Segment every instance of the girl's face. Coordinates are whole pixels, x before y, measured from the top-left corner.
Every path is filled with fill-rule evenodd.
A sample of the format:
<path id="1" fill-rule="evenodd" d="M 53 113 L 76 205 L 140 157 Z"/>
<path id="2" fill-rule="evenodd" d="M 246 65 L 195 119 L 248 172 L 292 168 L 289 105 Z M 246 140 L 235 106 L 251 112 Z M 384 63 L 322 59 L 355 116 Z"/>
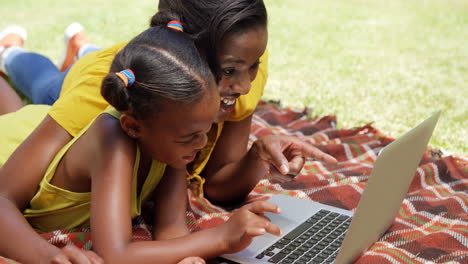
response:
<path id="1" fill-rule="evenodd" d="M 219 113 L 215 122 L 221 122 L 226 120 L 231 112 L 234 111 L 236 100 L 239 96 L 247 94 L 251 88 L 251 83 L 256 77 L 260 62 L 260 58 L 265 51 L 267 45 L 268 37 L 267 29 L 262 26 L 257 26 L 245 31 L 228 34 L 223 39 L 220 46 L 220 50 L 217 58 L 220 68 L 218 73 L 221 78 L 218 84 L 218 88 L 221 100 Z"/>
<path id="2" fill-rule="evenodd" d="M 149 154 L 154 159 L 163 162 L 175 168 L 183 168 L 189 163 L 193 161 L 197 152 L 205 146 L 207 142 L 207 134 L 210 129 L 219 110 L 219 95 L 214 88 L 215 84 L 213 82 L 210 91 L 205 91 L 203 98 L 199 101 L 191 105 L 186 105 L 178 103 L 166 103 L 162 105 L 162 111 L 158 113 L 156 117 L 144 121 L 143 119 L 138 139 L 141 150 Z"/>

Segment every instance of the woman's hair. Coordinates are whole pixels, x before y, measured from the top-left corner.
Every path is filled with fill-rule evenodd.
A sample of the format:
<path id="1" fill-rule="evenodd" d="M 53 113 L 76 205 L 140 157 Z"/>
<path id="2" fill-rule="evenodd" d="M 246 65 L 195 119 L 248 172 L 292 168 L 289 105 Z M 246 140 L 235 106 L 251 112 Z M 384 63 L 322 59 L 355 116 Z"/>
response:
<path id="1" fill-rule="evenodd" d="M 154 15 L 151 20 L 151 26 L 156 26 L 162 24 L 169 19 L 179 20 L 183 23 L 185 31 L 194 41 L 201 54 L 205 56 L 213 73 L 217 73 L 218 64 L 216 60 L 216 56 L 220 48 L 221 41 L 227 34 L 244 32 L 259 26 L 267 28 L 267 12 L 263 0 L 159 0 L 159 12 Z"/>
<path id="2" fill-rule="evenodd" d="M 186 104 L 196 103 L 210 88 L 213 77 L 205 61 L 200 55 L 193 42 L 186 34 L 164 26 L 157 26 L 148 29 L 140 34 L 128 43 L 115 57 L 111 65 L 109 74 L 103 79 L 101 90 L 101 94 L 113 107 L 122 112 L 127 112 L 140 119 L 147 119 L 159 111 L 163 102 L 172 102 Z M 129 68 L 135 74 L 135 82 L 127 87 L 116 73 Z"/>

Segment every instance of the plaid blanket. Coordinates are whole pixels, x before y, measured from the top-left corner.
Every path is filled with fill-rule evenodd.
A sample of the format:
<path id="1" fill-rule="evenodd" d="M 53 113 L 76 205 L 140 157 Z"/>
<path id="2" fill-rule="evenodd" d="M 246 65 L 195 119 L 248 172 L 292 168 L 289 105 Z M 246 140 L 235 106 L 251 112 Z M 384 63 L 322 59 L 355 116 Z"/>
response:
<path id="1" fill-rule="evenodd" d="M 356 261 L 356 263 L 468 263 L 468 156 L 443 156 L 441 152 L 434 149 L 428 148 L 418 168 L 407 195 L 393 224 L 383 236 Z M 277 194 L 285 194 L 350 210 L 355 210 L 378 152 L 393 140 L 369 124 L 351 129 L 336 129 L 336 117 L 329 116 L 310 118 L 306 110 L 301 110 L 277 107 L 275 104 L 262 102 L 256 111 L 253 120 L 250 143 L 258 137 L 270 134 L 292 135 L 319 146 L 323 150 L 340 160 L 338 165 L 325 164 L 317 161 L 308 161 L 300 174 L 293 179 L 278 178 L 267 174 L 258 184 L 248 197 L 250 201 Z M 199 196 L 197 186 L 192 186 L 188 191 L 190 205 L 187 214 L 187 224 L 194 231 L 215 226 L 227 220 L 231 214 L 228 210 L 214 205 Z M 76 229 L 74 230 L 61 230 L 43 235 L 50 243 L 61 246 L 71 243 L 89 250 L 92 246 L 89 229 Z M 138 217 L 134 222 L 134 241 L 150 240 L 151 236 L 149 222 L 143 217 Z M 0 264 L 16 262 L 0 257 Z"/>

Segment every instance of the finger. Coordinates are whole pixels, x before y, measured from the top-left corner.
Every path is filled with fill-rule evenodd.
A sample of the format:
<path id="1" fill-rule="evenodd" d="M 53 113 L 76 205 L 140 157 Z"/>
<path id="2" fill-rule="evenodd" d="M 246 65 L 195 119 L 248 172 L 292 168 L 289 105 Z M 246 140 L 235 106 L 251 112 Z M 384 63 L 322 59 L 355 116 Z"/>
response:
<path id="1" fill-rule="evenodd" d="M 72 264 L 68 259 L 67 257 L 61 254 L 55 256 L 50 260 L 50 264 Z"/>
<path id="2" fill-rule="evenodd" d="M 288 173 L 289 170 L 287 158 L 284 156 L 281 141 L 281 137 L 275 136 L 267 136 L 262 139 L 268 138 L 269 140 L 262 141 L 261 139 L 256 141 L 255 144 L 259 158 L 266 164 L 269 168 L 271 163 L 274 167 L 284 175 Z"/>
<path id="3" fill-rule="evenodd" d="M 87 251 L 83 251 L 84 253 L 88 258 L 92 264 L 103 264 L 104 262 L 105 261 L 94 252 L 90 250 L 85 250 Z"/>
<path id="4" fill-rule="evenodd" d="M 288 174 L 290 169 L 289 166 L 287 158 L 284 156 L 283 151 L 282 151 L 280 146 L 276 144 L 272 144 L 267 148 L 270 159 L 268 160 L 280 173 L 284 175 Z"/>
<path id="5" fill-rule="evenodd" d="M 178 264 L 203 264 L 207 263 L 201 258 L 197 257 L 190 257 L 186 258 L 179 262 Z"/>
<path id="6" fill-rule="evenodd" d="M 269 221 L 267 221 L 263 223 L 265 223 L 265 227 L 264 227 L 266 231 L 267 232 L 274 235 L 279 236 L 281 235 L 281 231 L 279 227 Z"/>
<path id="7" fill-rule="evenodd" d="M 266 229 L 262 227 L 258 227 L 254 226 L 252 227 L 248 227 L 245 232 L 242 239 L 241 240 L 247 239 L 251 239 L 256 236 L 260 236 L 265 234 L 266 233 Z"/>
<path id="8" fill-rule="evenodd" d="M 68 245 L 63 248 L 62 249 L 62 253 L 67 256 L 71 263 L 76 264 L 91 264 L 91 262 L 86 255 L 83 250 L 80 249 L 73 245 Z"/>
<path id="9" fill-rule="evenodd" d="M 262 214 L 266 212 L 270 212 L 278 214 L 280 213 L 280 208 L 276 205 L 272 203 L 265 201 L 257 201 L 246 205 L 245 208 L 249 210 L 251 212 L 257 214 Z"/>
<path id="10" fill-rule="evenodd" d="M 305 161 L 304 157 L 300 156 L 302 155 L 296 155 L 298 156 L 294 156 L 289 162 L 289 175 L 297 175 L 302 169 L 304 165 Z"/>
<path id="11" fill-rule="evenodd" d="M 324 162 L 331 163 L 338 163 L 338 161 L 332 156 L 322 151 L 316 147 L 315 147 L 310 144 L 307 143 L 303 145 L 302 151 L 304 156 L 313 158 Z"/>
<path id="12" fill-rule="evenodd" d="M 257 236 L 262 235 L 266 233 L 269 233 L 278 236 L 282 235 L 280 230 L 276 225 L 272 223 L 267 219 L 261 216 L 257 216 L 257 218 L 255 219 L 251 219 L 250 222 L 251 226 L 247 229 L 249 235 L 253 237 L 253 236 Z"/>

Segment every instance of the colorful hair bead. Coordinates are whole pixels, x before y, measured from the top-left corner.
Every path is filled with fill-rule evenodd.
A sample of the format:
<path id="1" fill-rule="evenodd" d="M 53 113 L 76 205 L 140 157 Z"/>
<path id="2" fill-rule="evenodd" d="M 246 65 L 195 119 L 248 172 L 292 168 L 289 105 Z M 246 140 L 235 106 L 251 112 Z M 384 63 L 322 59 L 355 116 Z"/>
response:
<path id="1" fill-rule="evenodd" d="M 168 27 L 181 32 L 185 32 L 184 31 L 182 24 L 178 21 L 175 20 L 171 21 L 167 23 L 167 27 Z"/>
<path id="2" fill-rule="evenodd" d="M 126 69 L 119 72 L 115 73 L 124 83 L 126 87 L 131 86 L 135 81 L 135 76 L 132 70 L 128 69 Z"/>

